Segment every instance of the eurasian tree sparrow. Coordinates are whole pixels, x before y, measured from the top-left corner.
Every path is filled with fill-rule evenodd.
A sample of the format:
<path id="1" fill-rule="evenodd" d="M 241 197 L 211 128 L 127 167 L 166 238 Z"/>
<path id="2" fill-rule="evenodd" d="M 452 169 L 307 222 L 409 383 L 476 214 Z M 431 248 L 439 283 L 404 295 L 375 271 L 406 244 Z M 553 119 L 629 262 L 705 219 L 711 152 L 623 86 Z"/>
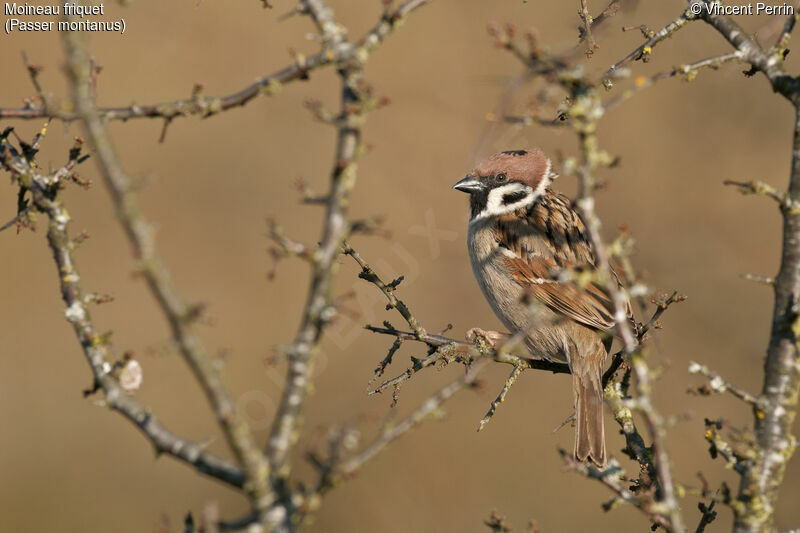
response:
<path id="1" fill-rule="evenodd" d="M 493 155 L 478 165 L 453 187 L 470 195 L 470 217 L 467 243 L 473 271 L 483 293 L 497 316 L 511 332 L 524 332 L 526 345 L 532 355 L 548 360 L 568 363 L 572 372 L 576 422 L 574 454 L 577 460 L 603 466 L 607 460 L 604 435 L 602 374 L 606 357 L 612 341 L 610 333 L 614 325 L 612 304 L 604 288 L 590 281 L 586 287 L 559 278 L 559 273 L 569 269 L 574 273 L 592 271 L 595 267 L 595 255 L 586 234 L 584 224 L 567 197 L 548 188 L 557 175 L 552 171 L 550 159 L 539 149 L 508 151 Z M 526 299 L 540 305 L 527 306 Z"/>

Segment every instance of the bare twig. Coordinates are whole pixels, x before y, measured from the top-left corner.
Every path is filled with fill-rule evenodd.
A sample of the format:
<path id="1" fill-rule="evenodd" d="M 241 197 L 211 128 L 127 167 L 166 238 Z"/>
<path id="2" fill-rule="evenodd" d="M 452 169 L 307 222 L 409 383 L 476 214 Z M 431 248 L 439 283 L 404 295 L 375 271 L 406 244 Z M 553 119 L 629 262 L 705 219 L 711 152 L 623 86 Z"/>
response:
<path id="1" fill-rule="evenodd" d="M 516 365 L 509 376 L 506 380 L 500 392 L 497 397 L 492 403 L 489 410 L 479 423 L 478 431 L 481 431 L 494 415 L 499 404 L 503 402 L 508 392 L 519 376 L 525 367 L 521 365 Z"/>
<path id="2" fill-rule="evenodd" d="M 187 363 L 200 384 L 237 459 L 241 464 L 247 479 L 244 486 L 257 513 L 264 519 L 274 500 L 274 495 L 268 484 L 269 466 L 262 456 L 248 424 L 228 392 L 220 376 L 218 364 L 206 352 L 202 344 L 191 328 L 191 307 L 184 303 L 173 286 L 166 269 L 156 251 L 151 227 L 140 212 L 130 180 L 121 167 L 113 148 L 102 117 L 95 106 L 90 89 L 90 61 L 85 49 L 84 36 L 78 32 L 64 32 L 64 40 L 76 114 L 84 124 L 90 141 L 95 150 L 100 170 L 116 208 L 117 214 L 140 265 L 140 271 L 169 323 L 173 337 Z"/>
<path id="3" fill-rule="evenodd" d="M 197 98 L 193 97 L 155 104 L 97 108 L 97 114 L 104 120 L 125 120 L 143 118 L 160 118 L 166 120 L 165 124 L 175 119 L 194 115 L 206 118 L 228 110 L 244 106 L 259 96 L 272 95 L 280 91 L 282 85 L 295 81 L 308 79 L 309 74 L 313 71 L 329 65 L 346 63 L 356 59 L 356 52 L 369 52 L 382 42 L 402 21 L 411 12 L 432 0 L 410 0 L 385 14 L 377 25 L 360 39 L 356 46 L 351 46 L 342 40 L 342 46 L 327 47 L 319 53 L 300 57 L 298 61 L 259 79 L 255 82 L 231 94 L 216 97 L 206 96 Z M 0 108 L 0 118 L 19 119 L 50 118 L 70 122 L 79 118 L 77 114 L 64 108 L 56 108 L 44 101 L 41 107 L 9 108 Z M 315 6 L 320 2 L 309 2 Z"/>
<path id="4" fill-rule="evenodd" d="M 800 13 L 794 13 L 794 14 L 787 16 L 784 26 L 776 41 L 775 48 L 781 56 L 785 56 L 786 49 L 793 30 L 796 24 L 798 17 L 800 17 Z"/>
<path id="5" fill-rule="evenodd" d="M 0 232 L 1 232 L 13 226 L 23 219 L 32 209 L 34 207 L 31 205 L 24 208 L 13 218 L 8 222 L 0 227 Z"/>
<path id="6" fill-rule="evenodd" d="M 692 81 L 700 70 L 707 68 L 716 70 L 726 63 L 734 61 L 742 61 L 742 54 L 737 51 L 707 58 L 693 63 L 680 65 L 675 67 L 669 71 L 660 73 L 647 78 L 643 77 L 636 78 L 632 87 L 628 88 L 604 105 L 605 111 L 612 108 L 633 96 L 640 91 L 652 86 L 659 81 L 665 79 L 678 76 L 683 76 L 685 80 Z"/>
<path id="7" fill-rule="evenodd" d="M 341 474 L 351 474 L 360 468 L 363 464 L 376 455 L 389 444 L 413 428 L 439 409 L 443 403 L 464 387 L 474 384 L 477 376 L 490 360 L 484 358 L 475 361 L 462 376 L 429 398 L 416 410 L 401 422 L 384 430 L 372 444 L 357 455 L 343 463 L 338 469 Z"/>
<path id="8" fill-rule="evenodd" d="M 264 95 L 272 95 L 278 92 L 282 85 L 293 81 L 307 79 L 310 72 L 334 62 L 336 56 L 329 53 L 320 53 L 303 58 L 302 63 L 295 63 L 262 78 L 240 90 L 225 96 L 215 97 L 193 97 L 155 104 L 145 105 L 134 104 L 126 107 L 110 107 L 98 108 L 98 116 L 105 120 L 126 120 L 144 118 L 159 118 L 169 121 L 182 117 L 192 116 L 209 117 L 231 109 L 244 106 L 257 97 Z M 0 118 L 11 119 L 24 119 L 49 118 L 69 122 L 79 119 L 78 113 L 62 108 L 56 108 L 46 103 L 40 107 L 10 108 L 0 108 Z"/>
<path id="9" fill-rule="evenodd" d="M 708 387 L 710 392 L 720 393 L 729 392 L 734 396 L 747 403 L 756 409 L 762 410 L 766 408 L 764 398 L 755 396 L 731 383 L 723 378 L 717 373 L 711 370 L 706 366 L 692 361 L 689 365 L 689 372 L 693 374 L 699 374 L 704 376 L 709 379 Z"/>
<path id="10" fill-rule="evenodd" d="M 788 193 L 778 190 L 766 183 L 761 181 L 739 182 L 728 180 L 723 181 L 723 185 L 735 186 L 743 194 L 750 194 L 770 197 L 777 202 L 782 210 L 792 213 L 800 213 L 800 202 L 793 200 Z"/>
<path id="11" fill-rule="evenodd" d="M 576 472 L 590 479 L 595 479 L 612 491 L 619 500 L 632 505 L 651 517 L 657 524 L 670 530 L 671 526 L 669 519 L 656 509 L 656 505 L 651 500 L 639 498 L 623 485 L 622 470 L 619 464 L 613 458 L 603 470 L 588 464 L 576 461 L 570 452 L 563 450 L 558 450 L 564 462 L 566 469 Z"/>
<path id="12" fill-rule="evenodd" d="M 666 39 L 685 26 L 687 22 L 694 19 L 694 15 L 688 9 L 657 32 L 653 33 L 644 43 L 631 52 L 621 60 L 617 62 L 608 69 L 603 76 L 603 80 L 609 80 L 613 78 L 618 70 L 634 60 L 639 60 L 648 61 L 654 47 Z"/>
<path id="13" fill-rule="evenodd" d="M 741 276 L 747 280 L 752 281 L 766 285 L 773 286 L 775 282 L 774 278 L 767 276 L 759 275 L 750 273 L 746 273 Z"/>
<path id="14" fill-rule="evenodd" d="M 322 0 L 304 1 L 322 34 L 326 46 L 331 46 L 341 82 L 340 114 L 337 120 L 337 147 L 331 178 L 331 188 L 326 200 L 326 211 L 319 245 L 313 254 L 310 290 L 298 332 L 292 345 L 285 350 L 289 360 L 285 386 L 277 413 L 271 429 L 266 452 L 273 474 L 282 486 L 288 473 L 287 462 L 290 451 L 299 430 L 301 414 L 308 396 L 317 349 L 325 327 L 336 312 L 331 302 L 331 287 L 341 248 L 350 231 L 347 219 L 350 195 L 356 182 L 358 160 L 362 151 L 361 132 L 369 106 L 364 101 L 366 95 L 362 86 L 363 68 L 370 51 L 386 37 L 404 17 L 427 2 L 419 0 L 410 0 L 385 13 L 379 23 L 355 44 L 349 42 L 339 29 L 331 11 Z"/>
<path id="15" fill-rule="evenodd" d="M 74 257 L 75 242 L 69 236 L 68 231 L 70 218 L 59 197 L 51 193 L 59 187 L 59 177 L 70 174 L 77 160 L 76 156 L 66 165 L 48 176 L 42 175 L 17 151 L 8 143 L 0 143 L 0 160 L 3 166 L 19 179 L 27 181 L 32 192 L 33 202 L 31 207 L 45 213 L 49 220 L 47 238 L 58 272 L 61 294 L 66 306 L 65 317 L 70 323 L 79 341 L 91 369 L 96 388 L 102 389 L 104 393 L 104 404 L 137 426 L 153 445 L 157 453 L 164 453 L 194 467 L 197 471 L 239 488 L 244 487 L 245 475 L 239 467 L 203 449 L 201 445 L 178 436 L 165 427 L 150 410 L 124 391 L 112 371 L 114 359 L 108 346 L 97 332 L 87 305 L 91 295 L 85 293 Z"/>
<path id="16" fill-rule="evenodd" d="M 358 263 L 362 270 L 358 277 L 373 284 L 382 292 L 389 302 L 386 308 L 393 308 L 397 310 L 406 321 L 413 331 L 418 340 L 426 336 L 426 331 L 420 326 L 419 322 L 411 313 L 406 304 L 397 298 L 394 294 L 395 288 L 404 280 L 402 276 L 388 284 L 384 283 L 381 279 L 371 268 L 355 250 L 345 243 L 343 249 L 343 253 L 350 256 Z"/>
<path id="17" fill-rule="evenodd" d="M 580 8 L 578 12 L 583 25 L 583 31 L 581 39 L 588 41 L 589 52 L 598 47 L 591 30 L 593 22 L 593 19 L 590 13 L 587 0 L 580 0 Z"/>
<path id="18" fill-rule="evenodd" d="M 698 502 L 698 508 L 701 513 L 701 519 L 694 533 L 703 533 L 708 525 L 716 519 L 717 513 L 714 509 L 716 502 L 712 500 L 708 506 L 703 502 Z"/>
<path id="19" fill-rule="evenodd" d="M 681 302 L 687 300 L 686 296 L 681 294 L 676 290 L 671 293 L 670 296 L 662 300 L 658 300 L 654 299 L 653 302 L 656 306 L 656 310 L 648 321 L 639 329 L 638 336 L 638 341 L 641 342 L 649 331 L 651 329 L 657 326 L 661 317 L 672 304 Z"/>

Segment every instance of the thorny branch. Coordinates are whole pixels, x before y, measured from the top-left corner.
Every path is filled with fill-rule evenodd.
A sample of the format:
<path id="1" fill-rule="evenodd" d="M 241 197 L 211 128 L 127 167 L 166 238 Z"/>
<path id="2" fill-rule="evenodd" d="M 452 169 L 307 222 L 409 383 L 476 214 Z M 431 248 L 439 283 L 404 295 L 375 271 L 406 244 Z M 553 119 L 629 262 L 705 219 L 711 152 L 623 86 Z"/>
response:
<path id="1" fill-rule="evenodd" d="M 113 370 L 116 360 L 107 342 L 95 328 L 88 306 L 92 299 L 84 290 L 74 256 L 78 243 L 68 233 L 70 218 L 58 194 L 80 159 L 82 141 L 77 142 L 66 165 L 48 175 L 41 174 L 33 162 L 33 156 L 14 148 L 8 139 L 10 128 L 0 136 L 0 163 L 31 196 L 31 208 L 43 213 L 48 217 L 47 240 L 58 271 L 61 294 L 66 306 L 64 314 L 72 326 L 90 366 L 95 384 L 92 389 L 99 387 L 104 393 L 104 404 L 119 413 L 139 428 L 159 453 L 165 453 L 194 467 L 197 471 L 236 487 L 243 487 L 246 477 L 239 467 L 204 450 L 202 445 L 180 437 L 164 426 L 152 412 L 124 390 Z"/>
<path id="2" fill-rule="evenodd" d="M 327 197 L 325 220 L 319 245 L 311 257 L 312 273 L 310 290 L 301 325 L 294 342 L 286 351 L 289 362 L 285 387 L 277 414 L 271 430 L 266 453 L 278 484 L 283 485 L 288 474 L 287 461 L 289 452 L 297 437 L 301 414 L 308 394 L 317 350 L 324 328 L 335 315 L 335 309 L 331 303 L 331 286 L 342 244 L 352 230 L 347 218 L 350 195 L 355 185 L 358 160 L 362 152 L 361 133 L 369 106 L 370 95 L 363 83 L 363 70 L 369 51 L 384 39 L 405 15 L 428 2 L 424 0 L 409 0 L 393 11 L 387 11 L 379 24 L 356 44 L 348 42 L 343 31 L 333 18 L 332 11 L 320 0 L 302 2 L 301 7 L 309 13 L 322 33 L 323 45 L 346 51 L 338 55 L 337 63 L 341 84 L 340 114 L 336 124 L 338 140 L 334 166 L 331 176 L 331 189 Z"/>

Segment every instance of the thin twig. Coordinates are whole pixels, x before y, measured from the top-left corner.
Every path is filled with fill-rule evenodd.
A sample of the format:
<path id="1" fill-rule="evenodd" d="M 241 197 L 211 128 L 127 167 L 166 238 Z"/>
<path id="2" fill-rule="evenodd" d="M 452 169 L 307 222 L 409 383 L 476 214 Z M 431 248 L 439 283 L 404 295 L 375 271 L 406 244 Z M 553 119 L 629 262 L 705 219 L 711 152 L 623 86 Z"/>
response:
<path id="1" fill-rule="evenodd" d="M 366 330 L 381 334 L 393 336 L 405 340 L 416 340 L 435 348 L 444 348 L 451 346 L 456 349 L 469 351 L 477 349 L 475 344 L 434 334 L 428 334 L 418 339 L 415 333 L 397 330 L 393 328 L 366 326 Z M 505 363 L 515 365 L 522 360 L 529 369 L 548 371 L 554 373 L 570 373 L 569 366 L 565 363 L 558 363 L 530 357 L 523 357 L 506 353 L 499 353 L 495 352 L 493 356 L 497 362 Z M 476 350 L 473 357 L 481 355 L 480 351 Z"/>
<path id="2" fill-rule="evenodd" d="M 652 86 L 659 81 L 665 79 L 678 76 L 684 76 L 685 79 L 690 80 L 694 79 L 698 72 L 704 68 L 717 69 L 724 64 L 730 62 L 743 60 L 742 54 L 737 51 L 707 58 L 693 63 L 680 65 L 675 67 L 669 71 L 660 73 L 646 78 L 642 77 L 634 79 L 634 85 L 621 93 L 604 105 L 604 109 L 608 110 L 627 100 L 639 92 Z"/>
<path id="3" fill-rule="evenodd" d="M 580 8 L 578 13 L 583 25 L 583 33 L 580 40 L 587 40 L 588 42 L 589 51 L 599 47 L 598 46 L 592 34 L 592 28 L 593 20 L 590 13 L 587 0 L 580 0 Z"/>
<path id="4" fill-rule="evenodd" d="M 394 291 L 401 282 L 403 278 L 401 277 L 387 284 L 380 278 L 364 260 L 361 255 L 345 242 L 343 248 L 342 253 L 350 256 L 358 263 L 362 270 L 359 274 L 359 278 L 363 279 L 373 284 L 382 292 L 389 302 L 388 307 L 396 309 L 406 321 L 413 331 L 418 340 L 426 335 L 426 331 L 420 326 L 419 322 L 411 313 L 405 303 L 400 300 L 394 295 Z"/>
<path id="5" fill-rule="evenodd" d="M 343 463 L 339 468 L 339 472 L 345 475 L 352 474 L 389 444 L 413 428 L 439 409 L 443 403 L 464 387 L 474 384 L 479 373 L 490 360 L 484 358 L 474 362 L 462 376 L 429 398 L 409 416 L 397 424 L 384 430 L 372 444 L 360 453 Z"/>
<path id="6" fill-rule="evenodd" d="M 800 213 L 800 201 L 794 200 L 785 192 L 776 189 L 770 185 L 762 181 L 757 180 L 748 182 L 738 182 L 730 180 L 724 180 L 723 185 L 734 186 L 743 194 L 750 194 L 770 197 L 780 205 L 781 209 L 787 212 L 793 212 Z"/>
<path id="7" fill-rule="evenodd" d="M 741 388 L 736 386 L 723 378 L 716 372 L 711 370 L 706 366 L 693 361 L 689 365 L 688 369 L 691 374 L 699 374 L 708 378 L 710 391 L 721 393 L 728 392 L 757 409 L 763 410 L 767 407 L 764 398 L 753 395 Z"/>
<path id="8" fill-rule="evenodd" d="M 5 224 L 0 227 L 0 232 L 1 232 L 13 226 L 22 219 L 33 209 L 33 205 L 29 205 L 29 206 L 21 210 L 15 217 Z"/>
<path id="9" fill-rule="evenodd" d="M 655 33 L 641 45 L 635 49 L 622 59 L 617 62 L 608 69 L 602 77 L 605 81 L 613 78 L 617 71 L 632 61 L 640 59 L 647 61 L 654 47 L 666 39 L 685 26 L 689 21 L 695 18 L 688 9 L 686 11 Z"/>
<path id="10" fill-rule="evenodd" d="M 591 465 L 576 461 L 570 452 L 563 450 L 558 450 L 564 462 L 566 469 L 576 472 L 590 479 L 595 479 L 612 491 L 618 499 L 632 505 L 651 517 L 657 524 L 670 530 L 671 525 L 668 519 L 655 509 L 653 502 L 638 497 L 624 486 L 621 476 L 623 472 L 618 463 L 613 458 L 604 469 L 599 469 Z"/>
<path id="11" fill-rule="evenodd" d="M 798 17 L 800 17 L 800 12 L 798 13 L 794 13 L 788 16 L 787 17 L 783 28 L 777 39 L 774 47 L 779 53 L 783 55 L 786 49 L 793 30 L 796 24 Z"/>
<path id="12" fill-rule="evenodd" d="M 272 471 L 283 480 L 287 473 L 286 464 L 300 425 L 301 414 L 310 389 L 314 362 L 323 331 L 335 313 L 331 300 L 331 288 L 340 250 L 351 229 L 347 219 L 350 195 L 356 183 L 358 159 L 362 151 L 361 134 L 368 108 L 363 101 L 362 75 L 368 53 L 397 27 L 404 17 L 428 2 L 419 0 L 410 0 L 385 13 L 379 23 L 355 44 L 348 42 L 342 32 L 333 30 L 337 23 L 323 1 L 315 0 L 304 4 L 315 12 L 311 13 L 323 34 L 328 31 L 329 45 L 334 47 L 332 55 L 337 63 L 341 86 L 340 113 L 337 122 L 337 146 L 331 178 L 331 189 L 326 198 L 326 211 L 319 245 L 313 255 L 310 289 L 298 332 L 292 344 L 286 351 L 289 361 L 285 386 L 275 419 L 271 428 L 266 452 Z"/>
<path id="13" fill-rule="evenodd" d="M 492 402 L 489 410 L 479 423 L 478 431 L 481 431 L 494 415 L 499 404 L 503 402 L 508 392 L 519 376 L 525 367 L 522 365 L 516 365 L 509 376 L 506 380 L 501 390 L 496 399 Z"/>

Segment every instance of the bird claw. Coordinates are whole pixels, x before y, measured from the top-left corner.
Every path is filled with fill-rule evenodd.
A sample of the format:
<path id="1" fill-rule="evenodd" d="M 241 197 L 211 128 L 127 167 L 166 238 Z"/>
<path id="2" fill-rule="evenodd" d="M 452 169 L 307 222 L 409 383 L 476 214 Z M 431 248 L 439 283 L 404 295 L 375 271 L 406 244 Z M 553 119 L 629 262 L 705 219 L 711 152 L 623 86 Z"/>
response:
<path id="1" fill-rule="evenodd" d="M 491 348 L 495 349 L 505 340 L 510 336 L 509 334 L 495 331 L 488 331 L 477 328 L 471 328 L 466 333 L 467 340 L 473 343 L 482 343 Z"/>

